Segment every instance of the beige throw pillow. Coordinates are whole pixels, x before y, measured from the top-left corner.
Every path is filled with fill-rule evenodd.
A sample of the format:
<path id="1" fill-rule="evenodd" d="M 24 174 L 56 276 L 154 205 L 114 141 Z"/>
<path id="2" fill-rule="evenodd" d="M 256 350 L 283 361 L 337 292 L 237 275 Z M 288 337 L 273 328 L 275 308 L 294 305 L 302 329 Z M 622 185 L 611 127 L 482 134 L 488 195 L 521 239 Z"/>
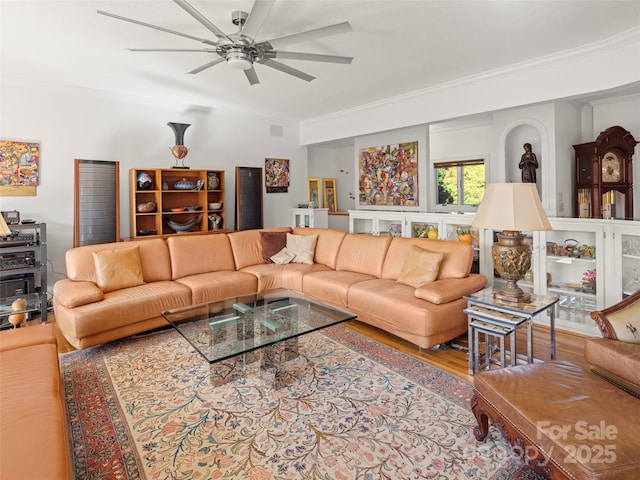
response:
<path id="1" fill-rule="evenodd" d="M 401 272 L 396 282 L 402 283 L 417 288 L 435 280 L 438 276 L 439 268 L 444 255 L 440 252 L 432 252 L 421 248 L 414 245 L 406 258 Z"/>
<path id="2" fill-rule="evenodd" d="M 139 251 L 139 246 L 129 248 L 122 248 L 97 252 L 93 252 L 94 263 L 96 272 L 98 287 L 104 292 L 108 292 L 140 285 L 144 284 L 144 280 Z"/>
<path id="3" fill-rule="evenodd" d="M 292 253 L 285 247 L 281 251 L 274 255 L 270 257 L 271 262 L 277 264 L 287 264 L 291 262 L 296 255 Z"/>
<path id="4" fill-rule="evenodd" d="M 292 263 L 313 264 L 314 262 L 315 247 L 317 242 L 318 234 L 308 235 L 296 235 L 287 233 L 287 239 L 286 250 L 294 255 L 294 257 L 291 261 Z"/>

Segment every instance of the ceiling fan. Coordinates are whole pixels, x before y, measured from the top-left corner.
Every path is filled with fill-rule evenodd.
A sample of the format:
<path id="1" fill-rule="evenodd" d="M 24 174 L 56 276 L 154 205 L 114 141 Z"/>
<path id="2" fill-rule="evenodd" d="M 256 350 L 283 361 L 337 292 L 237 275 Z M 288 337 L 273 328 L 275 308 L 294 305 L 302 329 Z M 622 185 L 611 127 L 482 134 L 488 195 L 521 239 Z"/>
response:
<path id="1" fill-rule="evenodd" d="M 187 73 L 196 74 L 225 61 L 233 69 L 243 70 L 250 84 L 254 85 L 260 83 L 253 63 L 262 64 L 306 81 L 312 81 L 315 77 L 274 59 L 285 59 L 350 64 L 354 58 L 350 57 L 276 50 L 279 48 L 299 42 L 313 40 L 351 31 L 349 21 L 268 40 L 256 41 L 256 37 L 276 0 L 256 0 L 249 14 L 242 11 L 232 11 L 232 23 L 240 28 L 236 33 L 226 34 L 185 0 L 172 0 L 216 36 L 214 40 L 198 37 L 141 21 L 98 10 L 98 14 L 107 16 L 194 40 L 209 46 L 199 49 L 156 49 L 130 48 L 129 51 L 164 52 L 203 52 L 217 54 L 217 58 L 198 67 Z"/>

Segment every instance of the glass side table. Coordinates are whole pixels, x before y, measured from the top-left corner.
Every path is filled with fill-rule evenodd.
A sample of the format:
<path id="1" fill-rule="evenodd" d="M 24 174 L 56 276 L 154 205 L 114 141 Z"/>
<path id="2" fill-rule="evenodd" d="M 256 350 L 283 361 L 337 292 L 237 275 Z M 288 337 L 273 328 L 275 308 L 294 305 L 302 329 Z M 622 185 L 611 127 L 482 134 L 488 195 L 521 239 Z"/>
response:
<path id="1" fill-rule="evenodd" d="M 490 338 L 499 340 L 501 359 L 500 363 L 501 367 L 505 367 L 505 357 L 504 344 L 505 338 L 510 337 L 510 355 L 511 365 L 515 365 L 516 356 L 515 343 L 515 330 L 521 326 L 526 325 L 527 339 L 527 354 L 526 359 L 528 363 L 533 363 L 533 342 L 532 329 L 534 317 L 547 311 L 550 319 L 550 357 L 553 361 L 556 356 L 555 325 L 556 306 L 559 300 L 557 296 L 531 294 L 530 303 L 515 303 L 502 301 L 494 297 L 492 288 L 488 288 L 464 297 L 467 302 L 467 307 L 464 311 L 468 315 L 469 327 L 469 374 L 474 375 L 480 367 L 479 343 L 477 337 L 479 333 L 483 333 L 489 342 Z M 485 365 L 489 368 L 490 358 L 489 345 L 487 345 L 485 355 Z"/>

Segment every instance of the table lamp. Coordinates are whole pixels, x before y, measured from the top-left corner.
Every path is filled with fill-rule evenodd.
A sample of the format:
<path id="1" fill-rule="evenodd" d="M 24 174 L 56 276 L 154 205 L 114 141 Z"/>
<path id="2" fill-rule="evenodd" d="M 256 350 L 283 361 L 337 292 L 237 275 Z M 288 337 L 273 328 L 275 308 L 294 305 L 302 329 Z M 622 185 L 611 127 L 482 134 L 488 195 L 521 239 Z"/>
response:
<path id="1" fill-rule="evenodd" d="M 0 215 L 0 236 L 7 236 L 12 234 L 12 232 L 9 228 L 2 215 Z"/>
<path id="2" fill-rule="evenodd" d="M 507 282 L 503 288 L 494 288 L 494 295 L 497 299 L 509 302 L 526 303 L 530 301 L 530 295 L 525 293 L 517 284 L 531 267 L 531 251 L 529 245 L 523 244 L 522 240 L 525 236 L 521 231 L 540 231 L 552 229 L 544 210 L 534 183 L 496 183 L 487 184 L 483 198 L 471 225 L 478 228 L 501 230 L 497 235 L 498 241 L 492 245 L 492 256 L 495 270 Z"/>

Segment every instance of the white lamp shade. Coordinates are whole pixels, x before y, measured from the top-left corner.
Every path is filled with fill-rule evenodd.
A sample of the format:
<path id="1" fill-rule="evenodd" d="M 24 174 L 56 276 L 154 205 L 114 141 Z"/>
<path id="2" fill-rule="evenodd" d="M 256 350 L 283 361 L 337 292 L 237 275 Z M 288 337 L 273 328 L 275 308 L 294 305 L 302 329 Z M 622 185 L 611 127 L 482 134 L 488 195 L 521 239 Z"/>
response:
<path id="1" fill-rule="evenodd" d="M 534 183 L 493 183 L 486 186 L 485 192 L 471 225 L 474 227 L 498 230 L 521 231 L 532 231 L 553 230 L 545 213 Z"/>

